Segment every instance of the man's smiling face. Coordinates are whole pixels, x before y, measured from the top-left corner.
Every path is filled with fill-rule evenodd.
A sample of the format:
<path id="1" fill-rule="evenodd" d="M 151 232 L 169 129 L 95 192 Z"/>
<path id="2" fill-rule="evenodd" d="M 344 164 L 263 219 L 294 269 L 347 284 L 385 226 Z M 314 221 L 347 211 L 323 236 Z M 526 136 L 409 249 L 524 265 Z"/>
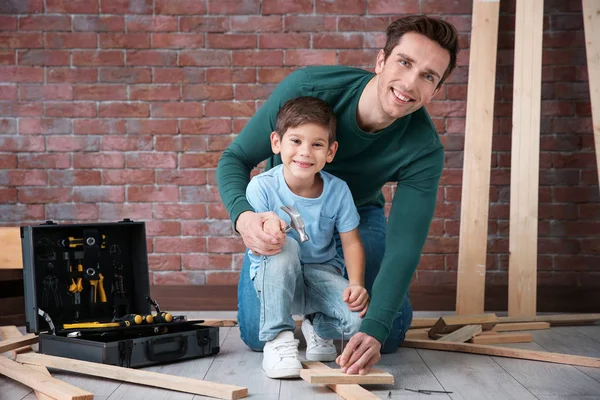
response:
<path id="1" fill-rule="evenodd" d="M 437 43 L 418 33 L 410 32 L 404 34 L 386 60 L 383 50 L 379 52 L 375 71 L 378 75 L 377 95 L 383 115 L 392 120 L 405 116 L 417 110 L 430 102 L 439 89 L 438 85 L 450 61 L 450 53 Z"/>

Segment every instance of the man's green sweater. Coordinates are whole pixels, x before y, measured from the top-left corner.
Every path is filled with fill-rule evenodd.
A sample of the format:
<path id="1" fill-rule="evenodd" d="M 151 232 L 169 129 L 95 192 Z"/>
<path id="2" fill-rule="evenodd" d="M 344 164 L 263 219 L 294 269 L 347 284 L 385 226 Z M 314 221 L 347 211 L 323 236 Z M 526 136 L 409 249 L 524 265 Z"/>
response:
<path id="1" fill-rule="evenodd" d="M 383 342 L 387 338 L 392 323 L 401 305 L 419 261 L 436 205 L 436 194 L 444 163 L 444 150 L 434 126 L 425 109 L 421 109 L 396 121 L 388 127 L 376 133 L 366 133 L 357 124 L 357 107 L 362 91 L 374 74 L 364 70 L 339 66 L 307 67 L 293 72 L 279 84 L 264 104 L 222 155 L 217 170 L 217 180 L 221 196 L 234 224 L 243 211 L 253 211 L 245 196 L 245 191 L 250 179 L 250 170 L 267 158 L 267 169 L 282 162 L 272 153 L 269 136 L 275 128 L 276 116 L 281 106 L 289 99 L 301 96 L 313 96 L 325 100 L 332 106 L 337 117 L 337 137 L 339 148 L 332 163 L 326 165 L 324 170 L 346 181 L 351 190 L 356 206 L 373 205 L 385 205 L 381 189 L 388 182 L 398 182 L 387 225 L 384 258 L 371 292 L 370 306 L 361 326 L 361 331 Z"/>

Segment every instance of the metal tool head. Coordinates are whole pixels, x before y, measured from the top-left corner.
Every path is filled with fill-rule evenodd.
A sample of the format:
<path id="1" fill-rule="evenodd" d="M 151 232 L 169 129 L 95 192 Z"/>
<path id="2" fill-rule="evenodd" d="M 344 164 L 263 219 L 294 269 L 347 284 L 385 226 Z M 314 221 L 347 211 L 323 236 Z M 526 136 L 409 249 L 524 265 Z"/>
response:
<path id="1" fill-rule="evenodd" d="M 297 210 L 289 206 L 285 205 L 280 208 L 289 215 L 290 219 L 290 225 L 286 229 L 287 233 L 290 229 L 294 229 L 298 232 L 300 241 L 301 243 L 309 240 L 309 236 L 307 234 L 305 230 L 305 226 L 304 222 L 302 218 Z"/>

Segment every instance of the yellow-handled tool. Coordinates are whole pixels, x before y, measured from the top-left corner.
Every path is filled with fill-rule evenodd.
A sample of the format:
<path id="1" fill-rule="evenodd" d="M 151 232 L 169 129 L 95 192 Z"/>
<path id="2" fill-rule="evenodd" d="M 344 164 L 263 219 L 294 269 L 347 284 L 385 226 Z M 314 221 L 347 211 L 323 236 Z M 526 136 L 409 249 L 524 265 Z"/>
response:
<path id="1" fill-rule="evenodd" d="M 91 286 L 90 288 L 92 291 L 91 300 L 92 298 L 92 304 L 96 304 L 98 295 L 99 293 L 99 299 L 101 303 L 103 303 L 107 302 L 107 299 L 105 291 L 103 286 L 103 282 L 104 278 L 102 274 L 99 274 L 99 279 L 97 280 L 91 280 L 89 281 Z"/>
<path id="2" fill-rule="evenodd" d="M 130 321 L 120 321 L 118 322 L 103 323 L 99 322 L 88 322 L 69 324 L 64 324 L 62 329 L 74 329 L 97 328 L 120 327 L 130 327 Z"/>

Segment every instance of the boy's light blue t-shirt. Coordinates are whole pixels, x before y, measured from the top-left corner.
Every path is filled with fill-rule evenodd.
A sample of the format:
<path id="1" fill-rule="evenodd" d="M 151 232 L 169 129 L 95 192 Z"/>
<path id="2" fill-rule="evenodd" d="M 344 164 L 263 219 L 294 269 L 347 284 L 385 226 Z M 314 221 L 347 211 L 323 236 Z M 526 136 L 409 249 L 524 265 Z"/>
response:
<path id="1" fill-rule="evenodd" d="M 283 165 L 281 164 L 269 170 L 256 176 L 250 182 L 246 191 L 246 196 L 249 202 L 256 212 L 272 211 L 289 224 L 290 218 L 280 207 L 286 205 L 296 209 L 302 217 L 309 240 L 301 244 L 298 233 L 293 229 L 286 235 L 294 238 L 300 244 L 301 252 L 301 263 L 306 264 L 330 264 L 335 266 L 343 273 L 345 267 L 344 260 L 337 254 L 334 237 L 334 229 L 341 233 L 350 231 L 358 227 L 360 218 L 347 184 L 342 180 L 324 171 L 320 172 L 324 184 L 322 194 L 317 198 L 307 198 L 298 196 L 291 191 L 285 181 L 283 174 Z M 251 261 L 250 276 L 253 280 L 260 265 L 261 257 L 254 254 L 248 249 L 248 254 Z"/>

